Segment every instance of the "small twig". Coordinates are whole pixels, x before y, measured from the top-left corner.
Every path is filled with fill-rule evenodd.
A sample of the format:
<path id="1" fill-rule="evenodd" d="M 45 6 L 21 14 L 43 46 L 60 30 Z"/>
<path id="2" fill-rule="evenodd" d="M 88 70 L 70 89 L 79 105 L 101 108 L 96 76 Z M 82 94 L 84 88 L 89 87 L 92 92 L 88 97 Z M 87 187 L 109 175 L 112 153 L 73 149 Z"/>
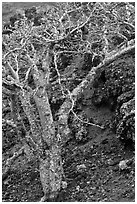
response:
<path id="1" fill-rule="evenodd" d="M 67 90 L 69 94 L 70 99 L 72 103 L 71 110 L 70 108 L 69 112 L 72 112 L 75 117 L 81 122 L 85 124 L 98 127 L 102 129 L 104 129 L 104 126 L 101 126 L 97 124 L 85 121 L 84 121 L 80 118 L 78 117 L 76 113 L 75 113 L 73 109 L 75 104 L 75 102 L 72 98 L 70 91 L 67 89 Z"/>
<path id="2" fill-rule="evenodd" d="M 31 64 L 31 68 L 32 67 L 34 72 L 33 75 L 34 78 L 37 83 L 38 87 L 39 85 L 39 72 L 35 63 L 34 59 L 31 58 L 29 54 L 26 54 L 26 55 L 28 58 Z M 29 74 L 29 73 L 28 72 L 28 74 Z M 27 76 L 26 75 L 26 77 L 27 77 Z"/>
<path id="3" fill-rule="evenodd" d="M 27 71 L 26 73 L 24 82 L 27 82 L 29 75 L 30 72 L 32 68 L 32 65 Z"/>
<path id="4" fill-rule="evenodd" d="M 14 81 L 14 80 L 7 81 L 6 79 L 2 79 L 2 82 L 7 85 L 9 86 L 15 84 Z"/>
<path id="5" fill-rule="evenodd" d="M 90 15 L 84 23 L 83 23 L 79 26 L 73 29 L 69 34 L 71 34 L 85 26 L 89 21 L 92 16 L 93 12 L 95 11 L 93 10 Z"/>
<path id="6" fill-rule="evenodd" d="M 57 65 L 57 55 L 58 54 L 54 53 L 54 61 L 55 69 L 57 73 L 58 77 L 58 82 L 60 86 L 62 94 L 63 94 L 64 97 L 65 95 L 63 88 L 61 84 L 61 78 Z"/>
<path id="7" fill-rule="evenodd" d="M 132 24 L 128 22 L 124 21 L 125 22 L 121 22 L 129 26 L 135 31 L 135 26 Z"/>
<path id="8" fill-rule="evenodd" d="M 26 44 L 28 40 L 27 38 L 26 40 L 22 45 L 21 47 L 15 48 L 12 50 L 8 50 L 10 51 L 6 53 L 3 58 L 5 60 L 6 57 L 10 54 L 16 52 L 14 51 L 19 51 L 24 48 L 24 47 Z"/>
<path id="9" fill-rule="evenodd" d="M 19 81 L 19 77 L 17 72 L 16 74 L 16 72 L 10 64 L 9 62 L 4 63 L 6 64 L 8 68 L 11 73 L 11 74 L 15 81 L 16 80 L 18 83 Z"/>
<path id="10" fill-rule="evenodd" d="M 67 78 L 62 78 L 60 79 L 61 82 L 73 81 L 74 79 L 70 77 L 69 78 L 67 77 Z M 52 85 L 56 85 L 58 83 L 57 81 L 53 81 L 52 79 L 50 81 L 52 83 Z M 75 81 L 78 81 L 81 82 L 82 81 L 82 79 L 75 79 Z M 53 81 L 53 82 L 52 81 Z"/>
<path id="11" fill-rule="evenodd" d="M 103 130 L 104 130 L 104 126 L 101 126 L 97 124 L 85 121 L 84 121 L 80 118 L 78 117 L 74 111 L 75 110 L 71 110 L 71 111 L 76 118 L 81 122 L 85 124 L 93 126 L 98 127 Z"/>
<path id="12" fill-rule="evenodd" d="M 55 42 L 57 43 L 58 42 L 66 39 L 72 34 L 86 25 L 89 21 L 92 16 L 95 9 L 95 7 L 85 22 L 80 25 L 79 25 L 63 36 L 59 37 L 61 38 L 51 39 L 47 38 L 49 39 L 47 39 L 42 36 L 38 36 L 38 37 L 42 37 L 43 41 L 43 44 L 45 40 L 46 43 Z M 60 25 L 63 26 L 61 20 L 58 21 L 62 24 Z"/>
<path id="13" fill-rule="evenodd" d="M 105 42 L 105 47 L 104 45 L 103 51 L 106 57 L 108 55 L 109 45 L 109 43 L 107 37 L 107 30 L 104 29 L 104 33 L 103 38 Z"/>
<path id="14" fill-rule="evenodd" d="M 19 69 L 18 56 L 19 55 L 16 55 L 15 58 L 16 66 L 17 68 L 16 73 L 18 77 Z"/>

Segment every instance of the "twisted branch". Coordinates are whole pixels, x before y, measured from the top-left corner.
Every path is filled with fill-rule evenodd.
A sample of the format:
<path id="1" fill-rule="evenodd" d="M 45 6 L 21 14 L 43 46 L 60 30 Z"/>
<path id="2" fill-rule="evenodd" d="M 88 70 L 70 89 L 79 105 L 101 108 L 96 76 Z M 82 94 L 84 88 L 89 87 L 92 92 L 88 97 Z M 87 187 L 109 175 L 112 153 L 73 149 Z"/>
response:
<path id="1" fill-rule="evenodd" d="M 58 114 L 59 118 L 58 122 L 59 126 L 59 133 L 63 144 L 64 143 L 70 138 L 70 130 L 68 126 L 68 116 L 73 104 L 75 103 L 78 97 L 89 85 L 93 84 L 96 75 L 96 71 L 108 65 L 118 58 L 122 56 L 122 55 L 135 50 L 135 46 L 133 45 L 134 46 L 129 46 L 121 50 L 119 50 L 119 52 L 116 51 L 108 56 L 103 62 L 103 63 L 98 65 L 97 67 L 93 67 L 89 72 L 83 81 L 73 90 L 71 94 L 71 98 L 69 97 L 67 97 L 67 98 L 60 108 Z"/>

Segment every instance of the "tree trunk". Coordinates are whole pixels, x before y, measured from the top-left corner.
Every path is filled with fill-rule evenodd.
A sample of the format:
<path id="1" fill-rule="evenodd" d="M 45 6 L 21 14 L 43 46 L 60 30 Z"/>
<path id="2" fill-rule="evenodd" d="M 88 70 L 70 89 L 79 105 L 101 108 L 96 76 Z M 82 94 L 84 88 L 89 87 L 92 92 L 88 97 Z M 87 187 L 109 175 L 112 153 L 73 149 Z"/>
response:
<path id="1" fill-rule="evenodd" d="M 34 149 L 37 152 L 40 164 L 39 165 L 41 183 L 42 183 L 44 194 L 46 200 L 56 198 L 61 187 L 63 172 L 62 162 L 61 157 L 61 152 L 59 144 L 60 142 L 58 136 L 55 131 L 55 126 L 53 120 L 51 111 L 48 99 L 47 93 L 43 92 L 42 96 L 38 97 L 39 93 L 38 95 L 34 97 L 39 114 L 41 123 L 41 131 L 37 125 L 36 121 L 35 116 L 33 113 L 34 109 L 30 103 L 30 95 L 28 92 L 24 92 L 23 96 L 21 98 L 22 103 L 24 108 L 24 110 L 28 118 L 31 125 L 31 129 L 32 135 L 31 137 L 33 141 Z"/>
<path id="2" fill-rule="evenodd" d="M 62 182 L 63 170 L 61 158 L 61 154 L 60 149 L 57 145 L 53 145 L 51 149 L 46 151 L 46 156 L 48 156 L 44 159 L 41 159 L 40 164 L 40 175 L 41 181 L 43 188 L 45 200 L 49 200 L 51 201 L 56 198 L 60 190 Z"/>
<path id="3" fill-rule="evenodd" d="M 49 73 L 50 57 L 48 52 L 47 50 L 47 56 L 46 54 L 45 59 L 43 62 L 43 71 L 38 70 L 36 65 L 34 61 L 28 56 L 30 62 L 33 67 L 32 71 L 35 85 L 37 86 L 36 91 L 33 95 L 27 92 L 25 93 L 24 91 L 24 97 L 22 94 L 22 103 L 27 116 L 29 120 L 31 126 L 32 138 L 34 140 L 39 157 L 40 166 L 40 177 L 43 188 L 44 194 L 44 199 L 46 200 L 56 198 L 61 187 L 63 171 L 61 156 L 60 143 L 60 139 L 59 134 L 56 133 L 55 129 L 55 125 L 53 119 L 51 110 L 48 97 L 46 90 L 46 86 L 48 85 L 49 77 Z M 38 127 L 34 112 L 36 110 L 39 116 L 40 120 L 40 127 Z M 35 104 L 35 110 L 30 103 L 30 96 L 34 98 Z"/>
<path id="4" fill-rule="evenodd" d="M 39 97 L 34 96 L 39 113 L 41 122 L 42 130 L 42 138 L 47 145 L 47 151 L 43 146 L 45 153 L 45 157 L 40 159 L 40 175 L 41 181 L 43 188 L 44 194 L 46 199 L 51 199 L 56 198 L 61 187 L 63 173 L 63 169 L 62 165 L 60 144 L 59 136 L 55 131 L 55 127 L 52 115 L 48 98 L 47 93 L 43 91 L 43 96 Z"/>
<path id="5" fill-rule="evenodd" d="M 120 52 L 115 54 L 109 58 L 102 64 L 96 67 L 93 67 L 92 69 L 86 77 L 72 92 L 68 97 L 61 107 L 59 111 L 58 132 L 55 131 L 55 125 L 53 119 L 51 110 L 46 89 L 47 83 L 48 85 L 49 65 L 46 60 L 44 63 L 45 73 L 38 72 L 37 68 L 38 67 L 34 66 L 34 78 L 37 89 L 36 93 L 33 96 L 35 103 L 36 108 L 34 108 L 30 102 L 31 97 L 32 99 L 32 93 L 28 91 L 24 91 L 20 96 L 24 110 L 29 120 L 31 128 L 32 138 L 33 142 L 39 158 L 40 166 L 40 177 L 43 188 L 44 194 L 44 199 L 47 200 L 56 198 L 61 188 L 63 174 L 63 170 L 61 156 L 61 150 L 62 146 L 69 138 L 70 131 L 68 125 L 68 116 L 72 106 L 79 96 L 88 85 L 93 83 L 96 75 L 96 71 L 102 67 L 110 63 L 118 57 L 124 53 L 135 48 L 131 47 Z M 40 127 L 37 123 L 34 112 L 37 109 L 40 119 Z"/>

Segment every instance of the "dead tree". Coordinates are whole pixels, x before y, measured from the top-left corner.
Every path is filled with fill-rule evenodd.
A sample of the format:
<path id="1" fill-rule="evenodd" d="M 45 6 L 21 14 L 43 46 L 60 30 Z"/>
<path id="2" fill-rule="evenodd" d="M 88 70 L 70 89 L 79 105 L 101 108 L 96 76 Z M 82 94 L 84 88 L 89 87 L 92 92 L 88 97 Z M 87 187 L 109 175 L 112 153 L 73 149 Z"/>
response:
<path id="1" fill-rule="evenodd" d="M 123 36 L 125 44 L 110 51 L 109 48 L 110 44 L 107 38 L 107 33 L 108 24 L 102 27 L 103 33 L 100 40 L 104 42 L 101 54 L 106 56 L 105 57 L 101 64 L 96 67 L 92 67 L 88 74 L 78 86 L 71 92 L 66 88 L 65 92 L 67 92 L 65 101 L 61 106 L 58 112 L 58 121 L 54 121 L 52 112 L 47 91 L 48 88 L 51 69 L 51 64 L 54 64 L 58 77 L 58 82 L 61 88 L 62 94 L 65 93 L 61 83 L 61 78 L 57 64 L 57 57 L 62 53 L 80 53 L 91 52 L 94 58 L 97 54 L 91 49 L 95 39 L 96 32 L 101 32 L 96 30 L 93 31 L 91 26 L 94 25 L 94 17 L 96 17 L 96 10 L 104 8 L 104 13 L 106 9 L 106 4 L 97 3 L 92 5 L 88 3 L 87 8 L 90 14 L 86 15 L 83 10 L 83 8 L 71 8 L 71 6 L 67 6 L 67 13 L 62 5 L 63 14 L 58 11 L 58 15 L 55 20 L 61 25 L 54 28 L 51 34 L 45 24 L 44 27 L 36 27 L 25 19 L 22 19 L 22 27 L 19 27 L 19 36 L 17 32 L 11 34 L 11 42 L 7 41 L 7 36 L 2 37 L 5 44 L 5 50 L 3 53 L 3 69 L 5 74 L 3 78 L 3 87 L 7 90 L 14 92 L 15 88 L 11 89 L 12 86 L 16 88 L 16 94 L 21 102 L 23 110 L 27 117 L 30 125 L 30 132 L 26 132 L 26 140 L 28 140 L 36 155 L 39 160 L 39 165 L 40 177 L 44 192 L 44 196 L 40 201 L 55 199 L 62 186 L 64 179 L 63 167 L 61 155 L 62 145 L 68 140 L 70 132 L 68 125 L 68 118 L 70 111 L 77 117 L 73 109 L 76 101 L 80 93 L 82 93 L 87 86 L 93 84 L 96 75 L 96 71 L 102 67 L 112 62 L 124 53 L 129 52 L 134 49 L 134 45 L 129 45 L 125 37 Z M 76 47 L 72 45 L 71 50 L 62 45 L 65 40 L 70 40 L 74 37 L 73 34 L 78 38 L 77 46 Z M 84 16 L 77 25 L 74 16 L 71 24 L 71 14 L 77 11 Z M 91 42 L 87 32 L 87 37 L 83 38 L 82 28 L 86 25 L 89 30 L 90 34 L 94 36 Z M 93 123 L 88 124 L 93 125 L 99 128 L 103 129 L 103 127 Z M 18 43 L 16 40 L 12 42 L 12 37 L 18 38 Z M 37 65 L 40 59 L 42 62 L 39 69 L 38 65 Z M 15 115 L 15 120 L 17 119 L 18 111 L 17 109 Z M 24 150 L 21 149 L 17 155 L 19 156 Z M 10 168 L 9 161 L 6 166 L 6 168 Z M 103 14 L 97 17 L 101 18 L 105 15 Z M 15 161 L 15 156 L 10 159 Z M 33 83 L 29 82 L 31 77 Z M 65 17 L 67 18 L 67 22 L 64 21 Z M 68 23 L 69 27 L 65 27 Z M 42 35 L 43 29 L 44 31 L 44 35 Z M 80 33 L 80 39 L 79 40 L 79 32 Z M 54 13 L 51 8 L 51 12 Z"/>

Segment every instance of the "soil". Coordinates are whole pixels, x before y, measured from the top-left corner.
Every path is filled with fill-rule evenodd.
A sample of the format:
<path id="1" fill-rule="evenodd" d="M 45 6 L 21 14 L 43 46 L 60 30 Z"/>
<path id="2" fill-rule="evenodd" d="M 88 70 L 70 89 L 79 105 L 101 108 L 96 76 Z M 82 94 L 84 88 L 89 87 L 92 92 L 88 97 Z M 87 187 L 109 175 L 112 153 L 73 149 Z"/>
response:
<path id="1" fill-rule="evenodd" d="M 134 156 L 134 151 L 131 146 L 126 146 L 117 138 L 108 125 L 107 129 L 102 130 L 97 127 L 89 126 L 88 138 L 91 138 L 85 143 L 78 143 L 73 137 L 68 143 L 64 149 L 63 155 L 64 171 L 68 185 L 66 189 L 62 189 L 56 201 L 57 202 L 100 202 L 104 201 L 111 202 L 131 202 L 135 201 L 135 179 Z M 13 202 L 38 202 L 43 195 L 42 187 L 40 181 L 38 167 L 38 162 L 34 159 L 28 160 L 25 156 L 21 156 L 15 163 L 8 177 L 3 183 L 3 201 L 8 202 L 8 201 Z M 111 119 L 113 118 L 114 112 L 110 111 L 108 107 L 103 106 L 98 108 L 93 105 L 91 101 L 91 93 L 90 89 L 86 89 L 84 97 L 85 101 L 86 101 L 82 108 L 89 117 L 93 117 L 97 122 L 103 124 L 110 123 Z M 119 162 L 123 160 L 130 160 L 128 168 L 123 170 L 119 169 Z"/>
<path id="2" fill-rule="evenodd" d="M 62 154 L 64 171 L 67 183 L 67 188 L 61 190 L 55 202 L 101 202 L 105 201 L 110 202 L 135 202 L 135 168 L 134 155 L 135 157 L 134 147 L 125 144 L 117 138 L 111 127 L 111 123 L 115 114 L 108 105 L 104 105 L 97 107 L 93 105 L 91 97 L 93 93 L 88 87 L 84 92 L 82 104 L 82 111 L 86 114 L 89 119 L 93 118 L 96 123 L 107 127 L 103 130 L 98 127 L 92 126 L 88 126 L 88 131 L 87 140 L 82 141 L 78 141 L 72 136 L 71 138 L 64 147 Z M 39 169 L 39 164 L 36 158 L 30 155 L 30 159 L 24 154 L 17 159 L 12 166 L 8 175 L 3 181 L 2 186 L 2 194 L 3 202 L 37 202 L 43 197 L 43 192 L 40 180 Z M 3 143 L 3 162 L 12 156 L 14 152 L 21 148 L 21 144 L 16 141 L 15 131 L 9 130 L 5 138 L 3 137 L 4 142 Z M 16 8 L 15 6 L 15 2 L 11 3 L 3 3 L 3 21 L 7 21 L 14 12 L 21 7 L 25 9 L 28 5 L 28 2 L 26 6 L 23 2 L 20 5 L 16 3 Z M 127 168 L 123 170 L 119 168 L 119 162 L 124 160 L 129 160 Z M 86 74 L 86 70 L 80 70 L 80 76 Z M 32 6 L 30 2 L 29 7 Z M 4 145 L 8 143 L 8 146 Z"/>

